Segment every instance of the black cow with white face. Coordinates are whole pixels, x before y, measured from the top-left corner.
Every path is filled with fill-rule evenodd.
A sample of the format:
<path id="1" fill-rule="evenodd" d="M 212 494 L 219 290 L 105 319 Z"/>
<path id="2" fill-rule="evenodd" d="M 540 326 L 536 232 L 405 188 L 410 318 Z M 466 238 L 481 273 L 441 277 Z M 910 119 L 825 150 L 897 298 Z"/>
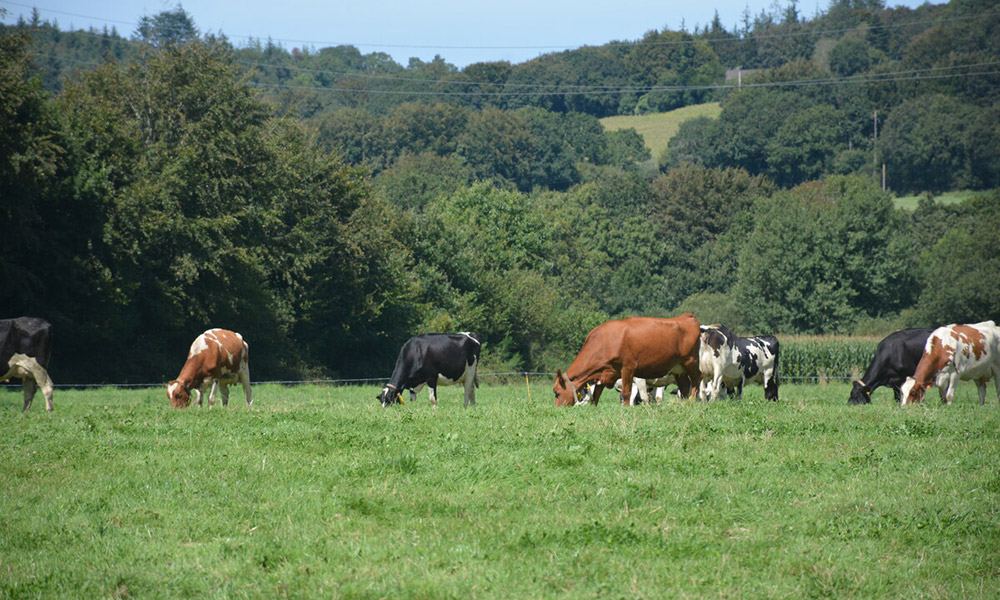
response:
<path id="1" fill-rule="evenodd" d="M 464 406 L 475 405 L 475 389 L 478 385 L 477 372 L 481 349 L 481 342 L 475 334 L 465 332 L 457 334 L 423 334 L 410 338 L 402 347 L 389 383 L 385 385 L 377 398 L 385 406 L 402 402 L 400 397 L 403 390 L 411 390 L 411 401 L 424 385 L 429 386 L 431 403 L 435 408 L 437 403 L 436 390 L 437 385 L 465 384 Z"/>
<path id="2" fill-rule="evenodd" d="M 0 382 L 13 378 L 21 378 L 23 383 L 24 399 L 23 412 L 29 409 L 35 394 L 36 387 L 40 387 L 46 400 L 46 410 L 52 411 L 53 384 L 47 372 L 51 351 L 51 324 L 42 319 L 34 317 L 21 317 L 13 319 L 0 319 Z"/>
<path id="3" fill-rule="evenodd" d="M 848 404 L 870 404 L 872 392 L 880 386 L 892 387 L 897 404 L 901 401 L 900 387 L 907 377 L 912 377 L 923 354 L 925 343 L 934 330 L 929 328 L 916 328 L 897 331 L 889 335 L 879 342 L 870 365 L 860 380 L 854 382 Z"/>

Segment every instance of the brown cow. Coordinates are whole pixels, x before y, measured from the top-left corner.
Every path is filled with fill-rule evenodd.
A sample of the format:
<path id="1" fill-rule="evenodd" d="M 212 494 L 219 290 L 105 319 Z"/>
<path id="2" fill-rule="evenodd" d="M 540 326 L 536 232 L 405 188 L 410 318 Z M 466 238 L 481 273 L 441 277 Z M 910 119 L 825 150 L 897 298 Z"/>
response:
<path id="1" fill-rule="evenodd" d="M 187 360 L 177 378 L 167 384 L 167 392 L 171 405 L 176 408 L 185 408 L 191 404 L 190 391 L 197 396 L 198 405 L 202 406 L 202 394 L 210 385 L 209 406 L 213 406 L 217 388 L 221 385 L 222 401 L 223 407 L 228 405 L 228 385 L 234 383 L 238 380 L 242 383 L 248 406 L 252 406 L 252 398 L 250 384 L 248 362 L 248 345 L 239 333 L 221 329 L 211 329 L 198 336 L 190 348 Z"/>
<path id="2" fill-rule="evenodd" d="M 554 388 L 556 406 L 567 406 L 575 404 L 582 399 L 586 385 L 592 382 L 596 383 L 590 402 L 596 405 L 604 387 L 613 387 L 617 379 L 622 379 L 623 402 L 629 402 L 634 377 L 649 379 L 663 377 L 671 373 L 680 376 L 678 382 L 683 392 L 693 398 L 697 393 L 701 378 L 698 360 L 700 345 L 700 324 L 693 314 L 687 313 L 673 318 L 635 317 L 604 322 L 590 332 L 577 356 L 564 374 L 557 370 Z"/>
<path id="3" fill-rule="evenodd" d="M 927 339 L 922 356 L 912 377 L 907 377 L 901 387 L 901 405 L 922 401 L 926 390 L 933 386 L 939 387 L 943 403 L 951 404 L 959 380 L 973 380 L 978 388 L 980 404 L 985 404 L 987 382 L 992 378 L 1000 401 L 1000 330 L 992 320 L 974 324 L 952 324 L 935 329 Z"/>

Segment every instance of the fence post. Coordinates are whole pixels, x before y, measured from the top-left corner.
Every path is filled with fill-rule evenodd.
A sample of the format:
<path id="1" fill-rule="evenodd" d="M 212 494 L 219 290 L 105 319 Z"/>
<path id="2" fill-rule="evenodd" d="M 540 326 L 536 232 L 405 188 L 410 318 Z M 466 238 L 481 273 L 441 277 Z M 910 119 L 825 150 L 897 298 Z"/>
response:
<path id="1" fill-rule="evenodd" d="M 526 382 L 527 391 L 529 403 L 531 402 L 530 379 L 528 372 L 524 372 L 524 374 Z"/>

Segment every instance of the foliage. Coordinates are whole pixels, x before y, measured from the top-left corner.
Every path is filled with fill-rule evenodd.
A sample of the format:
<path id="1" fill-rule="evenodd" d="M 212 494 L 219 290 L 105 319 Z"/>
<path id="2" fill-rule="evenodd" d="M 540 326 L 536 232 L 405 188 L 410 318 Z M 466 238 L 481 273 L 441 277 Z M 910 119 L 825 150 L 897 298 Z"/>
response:
<path id="1" fill-rule="evenodd" d="M 1000 317 L 1000 305 L 995 286 L 996 275 L 1000 271 L 1000 196 L 995 190 L 978 196 L 962 205 L 960 222 L 952 224 L 932 245 L 925 246 L 920 258 L 920 296 L 915 308 L 916 318 L 922 322 L 942 325 L 949 323 L 972 323 Z"/>
<path id="2" fill-rule="evenodd" d="M 897 311 L 912 302 L 913 284 L 907 249 L 896 234 L 902 222 L 893 210 L 891 198 L 865 178 L 836 176 L 823 181 L 806 184 L 757 203 L 754 213 L 754 227 L 739 255 L 739 275 L 734 291 L 749 323 L 756 330 L 812 333 L 845 331 L 862 315 L 873 316 Z"/>
<path id="3" fill-rule="evenodd" d="M 956 189 L 1000 186 L 1000 168 L 995 150 L 1000 146 L 997 126 L 985 118 L 985 113 L 995 116 L 998 110 L 985 111 L 952 97 L 936 94 L 905 102 L 893 110 L 886 121 L 880 142 L 881 159 L 887 163 L 890 182 L 894 187 L 904 190 L 926 190 L 934 192 Z"/>

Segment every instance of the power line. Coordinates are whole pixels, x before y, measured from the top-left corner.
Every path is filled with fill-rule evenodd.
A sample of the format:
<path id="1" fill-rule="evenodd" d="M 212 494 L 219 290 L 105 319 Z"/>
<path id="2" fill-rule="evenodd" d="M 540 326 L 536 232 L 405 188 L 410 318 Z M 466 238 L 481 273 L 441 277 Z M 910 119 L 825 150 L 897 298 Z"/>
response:
<path id="1" fill-rule="evenodd" d="M 257 68 L 287 69 L 318 74 L 346 76 L 403 83 L 427 83 L 437 85 L 492 86 L 498 89 L 490 91 L 466 91 L 460 92 L 405 90 L 390 90 L 363 88 L 343 88 L 324 86 L 299 86 L 284 84 L 252 83 L 248 85 L 261 88 L 364 93 L 394 95 L 480 96 L 510 93 L 509 88 L 553 89 L 547 92 L 515 92 L 521 96 L 563 96 L 567 95 L 699 91 L 736 88 L 733 84 L 662 86 L 625 85 L 621 86 L 565 84 L 524 84 L 412 78 L 384 75 L 370 75 L 353 73 L 289 67 L 258 63 L 236 62 L 241 65 Z M 808 85 L 836 85 L 866 83 L 877 83 L 923 79 L 936 79 L 977 75 L 993 75 L 992 71 L 931 76 L 921 76 L 921 74 L 951 70 L 1000 65 L 1000 61 L 983 62 L 872 74 L 863 77 L 837 78 L 823 78 L 777 82 L 746 83 L 738 87 L 745 88 L 774 87 L 792 87 Z M 39 53 L 31 53 L 35 56 L 84 64 L 101 65 L 101 62 L 73 59 Z"/>
<path id="2" fill-rule="evenodd" d="M 608 95 L 633 93 L 673 92 L 726 89 L 793 87 L 828 85 L 872 84 L 958 78 L 964 77 L 1000 75 L 1000 71 L 981 71 L 969 73 L 933 75 L 918 75 L 903 77 L 881 78 L 850 78 L 788 81 L 784 82 L 744 83 L 741 87 L 733 84 L 724 84 L 693 86 L 661 86 L 629 87 L 607 90 L 589 90 L 542 92 L 516 92 L 517 96 L 539 97 L 548 96 Z M 253 87 L 275 89 L 301 90 L 323 92 L 362 93 L 376 95 L 399 95 L 455 97 L 494 96 L 501 92 L 467 92 L 387 90 L 373 89 L 299 86 L 281 84 L 247 83 Z"/>
<path id="3" fill-rule="evenodd" d="M 358 47 L 370 47 L 453 50 L 563 50 L 587 47 L 587 45 L 530 45 L 522 46 L 486 45 L 431 45 L 384 43 L 335 42 L 331 41 L 267 37 L 276 41 L 300 44 L 335 46 L 348 45 Z M 739 42 L 844 33 L 857 30 L 860 26 L 823 30 L 766 34 L 752 34 L 742 37 L 735 34 L 725 37 L 649 42 L 640 40 L 622 42 L 614 41 L 608 42 L 601 46 L 664 46 L 687 45 L 698 43 L 720 43 Z M 981 14 L 880 25 L 867 25 L 868 30 L 877 30 L 983 19 L 986 15 Z M 138 23 L 39 7 L 7 0 L 0 0 L 0 3 L 97 21 L 138 27 Z M 220 32 L 224 36 L 251 40 L 261 40 L 265 37 L 257 35 L 225 34 Z M 685 32 L 676 32 L 685 35 L 692 35 Z"/>

